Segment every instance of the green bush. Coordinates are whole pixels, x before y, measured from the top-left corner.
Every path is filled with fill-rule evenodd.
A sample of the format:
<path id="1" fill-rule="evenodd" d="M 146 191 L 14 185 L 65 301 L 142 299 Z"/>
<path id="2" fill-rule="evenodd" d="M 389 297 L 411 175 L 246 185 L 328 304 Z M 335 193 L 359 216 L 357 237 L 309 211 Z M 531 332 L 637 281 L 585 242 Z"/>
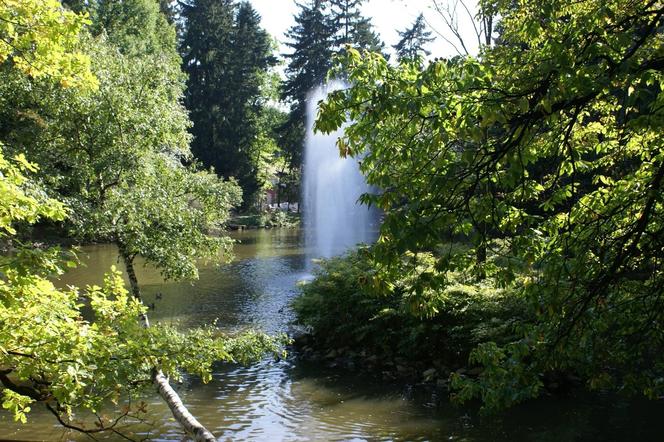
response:
<path id="1" fill-rule="evenodd" d="M 279 210 L 274 211 L 268 211 L 263 215 L 265 219 L 265 225 L 271 227 L 295 227 L 299 225 L 300 221 L 299 214 L 295 214 Z"/>
<path id="2" fill-rule="evenodd" d="M 437 290 L 419 294 L 416 285 L 417 277 L 409 277 L 377 285 L 376 272 L 366 250 L 361 250 L 343 256 L 322 261 L 312 281 L 303 285 L 301 294 L 293 303 L 298 323 L 309 328 L 316 346 L 323 350 L 343 348 L 378 356 L 380 360 L 386 361 L 396 357 L 406 359 L 418 365 L 429 366 L 435 362 L 454 367 L 465 365 L 470 351 L 480 343 L 489 341 L 508 342 L 513 338 L 514 327 L 524 315 L 523 304 L 514 290 L 498 288 L 490 278 L 479 282 L 469 275 L 450 272 L 444 275 L 435 275 L 432 257 L 420 256 L 421 272 L 430 272 L 438 277 L 444 276 L 446 283 Z M 392 289 L 383 289 L 386 285 Z"/>

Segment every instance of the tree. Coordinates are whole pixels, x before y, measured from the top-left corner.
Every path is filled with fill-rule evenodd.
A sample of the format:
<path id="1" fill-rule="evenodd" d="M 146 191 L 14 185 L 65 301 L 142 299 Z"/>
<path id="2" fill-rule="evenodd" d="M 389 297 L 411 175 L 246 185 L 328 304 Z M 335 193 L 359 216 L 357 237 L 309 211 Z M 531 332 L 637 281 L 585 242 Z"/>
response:
<path id="1" fill-rule="evenodd" d="M 346 45 L 350 45 L 356 48 L 377 52 L 381 52 L 384 45 L 380 40 L 379 36 L 373 31 L 370 19 L 363 16 L 360 9 L 365 0 L 330 0 L 330 19 L 336 28 L 336 38 L 335 43 L 338 48 L 343 49 Z"/>
<path id="2" fill-rule="evenodd" d="M 271 147 L 266 147 L 270 144 L 261 125 L 265 120 L 262 115 L 267 111 L 267 98 L 263 95 L 271 80 L 268 69 L 276 64 L 276 59 L 272 55 L 274 48 L 272 40 L 265 30 L 260 27 L 260 17 L 248 1 L 239 5 L 236 17 L 234 31 L 234 43 L 231 50 L 232 64 L 229 68 L 232 70 L 230 86 L 234 93 L 233 100 L 230 104 L 231 108 L 240 110 L 229 118 L 229 124 L 235 128 L 239 138 L 235 139 L 241 169 L 237 176 L 248 203 L 255 203 L 266 183 L 262 171 L 264 153 L 270 156 Z"/>
<path id="3" fill-rule="evenodd" d="M 335 28 L 326 15 L 326 3 L 318 0 L 307 4 L 298 4 L 300 11 L 295 17 L 296 24 L 289 29 L 286 35 L 292 41 L 285 44 L 294 51 L 284 56 L 290 60 L 286 69 L 286 78 L 282 87 L 282 99 L 291 101 L 291 110 L 289 119 L 280 131 L 285 142 L 285 147 L 290 157 L 290 162 L 295 168 L 301 165 L 302 145 L 305 131 L 304 126 L 307 104 L 307 95 L 316 87 L 324 82 L 328 72 L 332 65 L 332 57 L 334 50 L 334 40 Z"/>
<path id="4" fill-rule="evenodd" d="M 259 187 L 257 167 L 251 154 L 257 134 L 257 120 L 263 106 L 260 96 L 262 84 L 266 79 L 268 69 L 277 62 L 272 55 L 272 43 L 270 37 L 260 26 L 260 17 L 247 1 L 239 5 L 230 1 L 197 0 L 183 6 L 183 14 L 187 24 L 182 46 L 184 69 L 189 75 L 186 97 L 186 101 L 193 123 L 192 133 L 194 137 L 192 147 L 194 154 L 207 167 L 213 167 L 220 176 L 237 178 L 244 192 L 245 206 L 250 205 Z"/>
<path id="5" fill-rule="evenodd" d="M 183 85 L 177 61 L 163 53 L 123 54 L 120 48 L 107 43 L 104 37 L 85 40 L 87 55 L 69 51 L 76 46 L 82 20 L 53 3 L 50 10 L 39 9 L 43 4 L 7 12 L 18 23 L 27 23 L 26 17 L 37 18 L 13 37 L 27 48 L 47 48 L 31 54 L 25 51 L 10 53 L 12 63 L 2 66 L 3 110 L 6 114 L 1 133 L 5 151 L 15 152 L 12 162 L 1 158 L 0 240 L 15 253 L 2 258 L 3 277 L 0 283 L 0 348 L 0 378 L 3 406 L 24 422 L 32 402 L 43 402 L 63 426 L 88 433 L 114 431 L 121 418 L 138 414 L 144 407 L 132 403 L 120 411 L 117 420 L 99 419 L 95 428 L 72 424 L 74 409 L 98 410 L 105 403 L 129 399 L 155 382 L 177 419 L 199 439 L 213 437 L 187 412 L 168 383 L 168 377 L 179 379 L 182 370 L 209 380 L 211 363 L 218 360 L 240 361 L 257 356 L 256 350 L 272 347 L 273 341 L 258 333 L 226 338 L 211 328 L 186 333 L 158 324 L 147 327 L 146 309 L 141 303 L 139 285 L 132 273 L 134 256 L 141 254 L 160 268 L 167 278 L 196 277 L 195 258 L 215 257 L 230 244 L 226 238 L 211 237 L 208 232 L 225 221 L 230 206 L 239 200 L 238 186 L 181 164 L 189 156 L 186 113 L 178 101 Z M 23 246 L 17 234 L 18 225 L 43 220 L 65 221 L 79 238 L 109 240 L 118 244 L 127 268 L 133 296 L 128 296 L 119 274 L 112 269 L 101 288 L 94 285 L 81 294 L 77 289 L 57 290 L 49 278 L 63 271 L 58 249 L 41 250 L 31 244 Z M 55 59 L 50 49 L 64 59 L 93 60 L 92 72 L 83 64 L 54 67 L 44 63 Z M 40 170 L 19 152 L 26 151 L 44 162 Z M 61 87 L 88 78 L 87 90 Z M 85 320 L 82 311 L 84 303 L 92 310 L 94 321 Z M 51 78 L 41 79 L 47 74 L 35 69 L 42 65 Z M 26 68 L 22 60 L 29 60 L 33 67 Z M 57 196 L 65 205 L 48 195 Z"/>
<path id="6" fill-rule="evenodd" d="M 309 3 L 298 4 L 300 11 L 295 18 L 296 24 L 287 31 L 287 37 L 292 41 L 287 44 L 294 52 L 284 55 L 290 60 L 285 73 L 287 77 L 282 88 L 282 99 L 292 102 L 289 120 L 280 129 L 281 139 L 285 150 L 289 155 L 292 168 L 300 167 L 305 131 L 305 117 L 307 106 L 307 96 L 312 90 L 325 82 L 333 62 L 333 56 L 343 51 L 347 45 L 374 51 L 381 51 L 384 45 L 373 31 L 370 20 L 362 16 L 360 9 L 363 0 L 339 0 L 329 1 L 313 0 Z"/>
<path id="7" fill-rule="evenodd" d="M 87 13 L 91 19 L 88 30 L 94 37 L 104 33 L 109 41 L 121 49 L 123 53 L 146 53 L 172 51 L 173 47 L 175 29 L 171 20 L 173 15 L 166 15 L 168 8 L 168 4 L 157 0 L 126 0 L 122 1 L 110 0 L 66 0 L 62 3 L 78 13 Z"/>
<path id="8" fill-rule="evenodd" d="M 483 4 L 485 15 L 500 17 L 500 44 L 483 49 L 481 58 L 463 57 L 436 61 L 423 69 L 413 62 L 391 67 L 380 55 L 349 51 L 343 63 L 352 85 L 348 90 L 335 92 L 322 106 L 317 129 L 330 132 L 351 120 L 339 145 L 342 154 L 362 156 L 362 168 L 370 183 L 383 191 L 363 199 L 384 209 L 385 217 L 373 256 L 381 265 L 377 285 L 389 291 L 391 280 L 409 271 L 404 254 L 436 252 L 436 271 L 421 275 L 409 299 L 426 309 L 436 306 L 436 288 L 446 285 L 446 271 L 479 268 L 478 274 L 510 286 L 530 309 L 533 317 L 518 324 L 520 338 L 503 346 L 486 341 L 471 354 L 471 363 L 485 367 L 476 379 L 452 377 L 460 399 L 480 396 L 491 410 L 536 396 L 542 389 L 541 374 L 564 370 L 580 374 L 592 388 L 610 387 L 654 397 L 662 394 L 664 320 L 662 256 L 664 216 L 664 148 L 660 139 L 664 97 L 661 29 L 664 22 L 664 9 L 657 1 L 519 2 L 501 0 Z M 452 238 L 464 238 L 467 248 L 445 247 Z M 483 249 L 487 258 L 476 259 Z"/>
<path id="9" fill-rule="evenodd" d="M 415 59 L 419 57 L 430 55 L 430 51 L 424 49 L 424 45 L 436 39 L 431 36 L 431 31 L 428 31 L 424 22 L 424 15 L 420 13 L 411 27 L 403 31 L 396 31 L 401 38 L 397 44 L 393 46 L 397 54 L 398 60 L 407 59 Z"/>

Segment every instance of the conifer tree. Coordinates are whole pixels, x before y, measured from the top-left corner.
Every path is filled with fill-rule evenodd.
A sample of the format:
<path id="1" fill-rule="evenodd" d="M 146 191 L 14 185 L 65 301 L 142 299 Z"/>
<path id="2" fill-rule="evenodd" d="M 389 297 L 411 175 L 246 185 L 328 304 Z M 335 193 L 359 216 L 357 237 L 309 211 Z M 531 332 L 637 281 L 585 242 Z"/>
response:
<path id="1" fill-rule="evenodd" d="M 294 51 L 284 56 L 290 61 L 286 69 L 287 78 L 282 87 L 282 99 L 291 101 L 292 105 L 290 117 L 280 131 L 292 164 L 299 165 L 301 158 L 301 145 L 304 134 L 304 121 L 306 109 L 306 100 L 308 92 L 318 85 L 323 83 L 332 64 L 332 57 L 335 43 L 334 38 L 336 30 L 327 14 L 327 2 L 319 0 L 314 0 L 307 4 L 298 4 L 300 11 L 295 17 L 296 24 L 288 30 L 286 35 L 292 41 L 285 44 Z"/>
<path id="2" fill-rule="evenodd" d="M 291 164 L 296 167 L 300 165 L 304 130 L 307 94 L 314 88 L 323 83 L 332 64 L 333 55 L 344 50 L 346 44 L 358 48 L 381 52 L 384 45 L 372 28 L 370 20 L 362 16 L 360 8 L 364 0 L 312 0 L 307 3 L 298 4 L 300 11 L 295 18 L 296 24 L 287 31 L 287 37 L 292 41 L 286 44 L 294 51 L 285 55 L 289 62 L 286 72 L 287 78 L 283 85 L 282 99 L 290 101 L 292 105 L 289 120 L 280 129 L 282 144 L 289 155 Z"/>
<path id="3" fill-rule="evenodd" d="M 428 56 L 431 52 L 423 48 L 424 46 L 436 38 L 431 37 L 432 32 L 428 30 L 424 22 L 424 18 L 421 12 L 413 24 L 408 28 L 403 31 L 397 31 L 401 38 L 397 44 L 393 46 L 397 54 L 398 60 L 407 59 L 415 59 L 420 56 Z"/>
<path id="4" fill-rule="evenodd" d="M 192 148 L 194 154 L 207 167 L 213 167 L 220 176 L 237 178 L 243 190 L 245 206 L 250 203 L 259 186 L 257 166 L 252 159 L 257 156 L 251 154 L 258 129 L 258 116 L 262 108 L 259 98 L 267 70 L 277 62 L 272 55 L 270 36 L 260 27 L 260 17 L 247 1 L 239 4 L 229 0 L 194 0 L 183 5 L 182 14 L 186 21 L 186 29 L 182 41 L 183 68 L 189 76 L 186 101 L 193 123 L 192 133 L 194 137 Z"/>
<path id="5" fill-rule="evenodd" d="M 370 19 L 363 16 L 360 9 L 365 0 L 330 0 L 331 8 L 330 18 L 337 30 L 336 44 L 341 50 L 346 45 L 350 45 L 356 48 L 369 50 L 376 52 L 381 52 L 384 46 L 379 37 L 373 30 Z"/>

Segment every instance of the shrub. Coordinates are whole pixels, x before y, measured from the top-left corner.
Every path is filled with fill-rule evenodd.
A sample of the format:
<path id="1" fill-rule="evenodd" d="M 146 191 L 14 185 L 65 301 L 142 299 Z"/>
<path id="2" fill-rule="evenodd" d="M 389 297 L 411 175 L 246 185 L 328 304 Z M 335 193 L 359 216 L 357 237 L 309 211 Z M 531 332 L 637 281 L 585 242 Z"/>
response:
<path id="1" fill-rule="evenodd" d="M 344 256 L 321 261 L 312 281 L 302 286 L 302 292 L 293 303 L 298 323 L 309 328 L 316 346 L 322 349 L 335 349 L 348 347 L 355 351 L 378 356 L 382 360 L 398 357 L 423 365 L 441 362 L 448 366 L 465 365 L 470 352 L 477 344 L 488 341 L 507 342 L 513 337 L 514 327 L 525 315 L 523 305 L 517 292 L 509 288 L 498 288 L 491 278 L 479 281 L 468 275 L 457 272 L 450 272 L 444 275 L 446 283 L 438 289 L 419 294 L 415 285 L 418 278 L 409 278 L 378 284 L 373 265 L 365 250 L 361 249 Z M 424 255 L 419 257 L 423 272 L 435 272 L 432 266 L 433 260 Z"/>

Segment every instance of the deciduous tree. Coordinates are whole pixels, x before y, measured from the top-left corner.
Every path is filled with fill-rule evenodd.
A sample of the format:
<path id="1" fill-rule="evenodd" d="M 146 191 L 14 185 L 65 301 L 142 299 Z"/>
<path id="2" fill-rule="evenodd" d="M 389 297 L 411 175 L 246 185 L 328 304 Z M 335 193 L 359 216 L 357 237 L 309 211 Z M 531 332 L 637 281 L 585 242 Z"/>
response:
<path id="1" fill-rule="evenodd" d="M 412 295 L 416 305 L 436 306 L 435 287 L 445 284 L 445 270 L 479 266 L 484 274 L 513 285 L 536 319 L 519 325 L 522 338 L 502 347 L 489 342 L 478 347 L 470 359 L 485 368 L 476 380 L 454 378 L 460 399 L 481 396 L 488 408 L 503 407 L 538 394 L 542 386 L 540 374 L 565 369 L 582 375 L 592 388 L 611 387 L 655 397 L 662 394 L 664 323 L 663 289 L 664 149 L 661 140 L 664 60 L 661 33 L 664 22 L 664 9 L 658 1 L 500 1 L 482 2 L 485 14 L 500 17 L 500 44 L 484 48 L 479 58 L 467 56 L 433 62 L 423 69 L 416 64 L 389 65 L 380 55 L 348 51 L 344 65 L 352 86 L 334 93 L 322 106 L 317 128 L 330 132 L 350 120 L 339 147 L 342 154 L 362 156 L 362 168 L 371 184 L 382 190 L 363 199 L 384 209 L 385 217 L 374 256 L 386 273 L 376 283 L 388 290 L 391 272 L 406 272 L 400 264 L 405 253 L 436 252 L 440 273 L 423 274 Z M 470 248 L 445 248 L 451 238 L 465 239 Z M 485 260 L 476 260 L 481 249 L 487 251 Z"/>
<path id="2" fill-rule="evenodd" d="M 148 328 L 137 320 L 147 312 L 139 300 L 140 288 L 133 272 L 133 260 L 139 253 L 163 271 L 166 278 L 196 277 L 195 259 L 206 256 L 215 259 L 230 246 L 227 238 L 210 236 L 214 228 L 222 226 L 230 206 L 239 202 L 239 190 L 236 185 L 182 164 L 189 156 L 186 112 L 179 101 L 184 84 L 178 61 L 169 54 L 125 40 L 122 46 L 111 44 L 105 36 L 84 38 L 86 55 L 74 51 L 84 19 L 61 8 L 58 3 L 44 2 L 0 9 L 4 16 L 24 25 L 9 40 L 21 41 L 21 50 L 6 50 L 1 82 L 4 117 L 0 134 L 4 152 L 12 152 L 11 156 L 0 156 L 0 241 L 14 253 L 1 258 L 3 276 L 0 282 L 0 376 L 3 406 L 24 422 L 33 402 L 45 403 L 63 426 L 87 432 L 118 431 L 117 424 L 123 417 L 139 415 L 144 406 L 129 403 L 112 422 L 100 417 L 95 428 L 73 425 L 71 418 L 77 410 L 97 411 L 110 401 L 116 404 L 144 391 L 154 381 L 185 428 L 202 440 L 212 437 L 182 408 L 168 383 L 168 377 L 179 378 L 184 371 L 209 380 L 211 363 L 216 360 L 239 361 L 254 357 L 263 349 L 274 348 L 272 339 L 253 333 L 238 337 L 224 337 L 212 328 L 183 333 L 171 327 L 154 324 Z M 110 240 L 117 244 L 127 267 L 133 296 L 129 296 L 118 273 L 113 269 L 99 288 L 57 290 L 50 279 L 63 271 L 60 251 L 22 244 L 16 226 L 42 220 L 65 221 L 75 236 L 85 239 Z M 24 159 L 23 151 L 42 162 L 41 169 Z M 93 319 L 84 319 L 83 304 L 90 307 Z M 79 63 L 48 64 L 75 58 Z"/>

